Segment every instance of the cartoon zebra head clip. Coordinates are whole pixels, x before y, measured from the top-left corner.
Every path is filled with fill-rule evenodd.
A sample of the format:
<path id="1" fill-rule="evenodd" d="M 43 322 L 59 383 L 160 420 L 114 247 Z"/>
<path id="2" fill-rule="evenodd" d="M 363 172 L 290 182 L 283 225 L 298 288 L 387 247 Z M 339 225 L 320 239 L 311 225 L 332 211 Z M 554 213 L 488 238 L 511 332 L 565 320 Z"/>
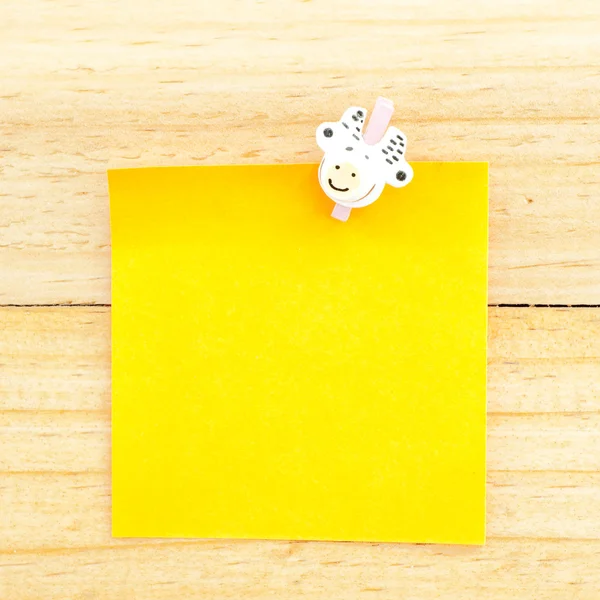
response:
<path id="1" fill-rule="evenodd" d="M 352 208 L 364 207 L 376 201 L 383 191 L 386 184 L 399 188 L 408 185 L 413 177 L 413 171 L 405 158 L 408 138 L 394 126 L 387 127 L 394 106 L 390 101 L 380 98 L 377 102 L 366 133 L 363 137 L 363 129 L 368 112 L 362 107 L 351 107 L 345 111 L 340 121 L 323 123 L 317 128 L 316 137 L 318 145 L 325 153 L 320 165 L 318 175 L 320 184 L 326 195 L 338 205 L 332 215 L 346 221 Z M 346 219 L 335 214 L 339 206 L 343 207 L 342 214 L 347 214 Z"/>

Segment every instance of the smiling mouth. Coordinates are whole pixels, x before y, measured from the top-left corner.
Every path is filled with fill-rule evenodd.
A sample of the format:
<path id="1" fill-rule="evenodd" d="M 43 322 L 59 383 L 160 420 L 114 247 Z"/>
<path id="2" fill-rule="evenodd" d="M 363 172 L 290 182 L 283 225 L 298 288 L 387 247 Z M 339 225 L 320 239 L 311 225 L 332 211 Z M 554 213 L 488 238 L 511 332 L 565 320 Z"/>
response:
<path id="1" fill-rule="evenodd" d="M 337 191 L 344 192 L 349 191 L 349 188 L 339 188 L 337 187 L 332 183 L 332 179 L 328 179 L 328 184 L 329 182 L 330 187 Z"/>

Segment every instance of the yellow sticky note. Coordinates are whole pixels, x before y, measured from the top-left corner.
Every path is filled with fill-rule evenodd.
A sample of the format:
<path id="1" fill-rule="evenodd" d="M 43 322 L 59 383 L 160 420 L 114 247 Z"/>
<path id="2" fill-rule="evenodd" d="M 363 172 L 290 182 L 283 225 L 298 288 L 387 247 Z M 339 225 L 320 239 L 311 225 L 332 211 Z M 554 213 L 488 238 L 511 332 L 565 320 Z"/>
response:
<path id="1" fill-rule="evenodd" d="M 479 544 L 485 540 L 485 500 L 487 203 L 487 163 L 414 163 L 414 181 L 403 190 L 388 189 L 374 205 L 354 211 L 346 224 L 329 217 L 333 206 L 318 187 L 316 164 L 161 168 L 110 171 L 113 284 L 113 530 L 115 536 L 397 541 Z"/>

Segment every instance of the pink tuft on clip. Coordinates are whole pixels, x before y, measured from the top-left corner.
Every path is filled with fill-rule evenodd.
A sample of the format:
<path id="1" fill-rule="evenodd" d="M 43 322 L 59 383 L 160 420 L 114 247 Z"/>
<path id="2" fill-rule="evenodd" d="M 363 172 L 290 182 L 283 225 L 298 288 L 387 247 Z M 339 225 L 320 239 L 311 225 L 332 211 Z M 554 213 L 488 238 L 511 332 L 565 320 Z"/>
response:
<path id="1" fill-rule="evenodd" d="M 336 203 L 333 210 L 331 214 L 332 217 L 344 222 L 345 222 L 349 219 L 352 208 L 344 206 L 340 204 Z"/>
<path id="2" fill-rule="evenodd" d="M 394 105 L 392 101 L 382 97 L 378 97 L 374 108 L 368 123 L 366 131 L 363 136 L 364 141 L 369 145 L 373 145 L 379 142 L 387 130 L 394 111 Z"/>

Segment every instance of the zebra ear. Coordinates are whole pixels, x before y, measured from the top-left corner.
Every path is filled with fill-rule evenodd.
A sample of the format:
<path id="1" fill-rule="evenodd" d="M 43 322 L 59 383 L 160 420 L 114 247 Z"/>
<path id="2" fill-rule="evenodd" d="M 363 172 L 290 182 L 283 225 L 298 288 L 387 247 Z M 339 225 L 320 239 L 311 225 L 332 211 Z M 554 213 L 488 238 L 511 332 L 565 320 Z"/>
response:
<path id="1" fill-rule="evenodd" d="M 361 107 L 354 106 L 347 109 L 342 116 L 340 123 L 350 135 L 355 135 L 362 137 L 363 130 L 367 115 L 367 110 Z"/>
<path id="2" fill-rule="evenodd" d="M 328 152 L 330 151 L 341 143 L 340 136 L 339 123 L 335 123 L 325 122 L 318 126 L 316 133 L 316 140 L 318 145 L 323 152 Z"/>
<path id="3" fill-rule="evenodd" d="M 407 138 L 400 130 L 393 126 L 388 128 L 383 138 L 376 146 L 379 161 L 382 166 L 386 182 L 395 187 L 404 187 L 413 179 L 413 170 L 405 159 L 405 155 L 407 144 Z"/>
<path id="4" fill-rule="evenodd" d="M 406 186 L 412 181 L 414 173 L 412 168 L 409 163 L 404 160 L 395 165 L 396 170 L 393 174 L 390 170 L 390 174 L 386 180 L 388 184 L 398 188 Z"/>
<path id="5" fill-rule="evenodd" d="M 317 128 L 316 135 L 317 144 L 325 153 L 337 148 L 341 150 L 345 148 L 362 142 L 362 133 L 367 114 L 366 108 L 358 107 L 350 107 L 344 113 L 340 121 L 323 123 Z"/>

